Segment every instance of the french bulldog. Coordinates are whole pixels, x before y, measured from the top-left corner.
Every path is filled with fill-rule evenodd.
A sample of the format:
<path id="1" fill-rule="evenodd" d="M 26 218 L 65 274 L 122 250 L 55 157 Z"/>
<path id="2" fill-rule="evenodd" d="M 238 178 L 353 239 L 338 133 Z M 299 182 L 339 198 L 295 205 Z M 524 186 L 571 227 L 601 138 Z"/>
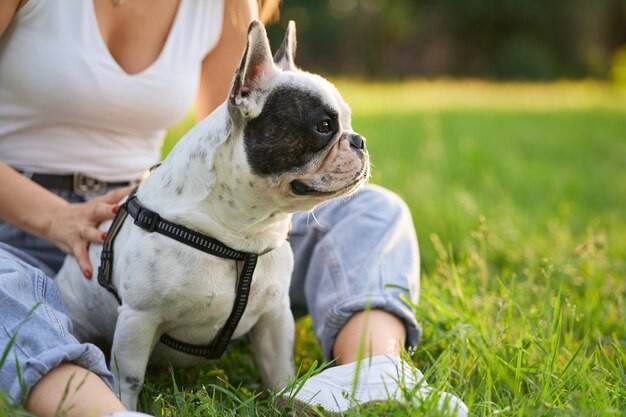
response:
<path id="1" fill-rule="evenodd" d="M 292 212 L 310 210 L 319 203 L 354 192 L 369 177 L 369 160 L 364 138 L 352 130 L 350 110 L 334 86 L 322 77 L 298 69 L 294 63 L 296 48 L 295 24 L 290 22 L 281 47 L 273 58 L 265 29 L 260 22 L 254 20 L 249 27 L 247 45 L 227 100 L 181 139 L 160 166 L 137 187 L 136 196 L 143 205 L 166 219 L 207 235 L 238 251 L 260 254 L 252 280 L 248 303 L 233 335 L 234 339 L 250 332 L 254 353 L 266 387 L 282 388 L 294 376 L 293 353 L 294 324 L 288 293 L 294 258 L 287 240 Z M 103 341 L 111 347 L 110 364 L 123 404 L 135 410 L 148 362 L 169 363 L 178 368 L 204 363 L 207 359 L 175 350 L 160 342 L 161 335 L 165 334 L 190 344 L 209 344 L 224 325 L 233 305 L 239 262 L 211 255 L 158 233 L 150 233 L 134 224 L 128 216 L 115 237 L 112 281 L 121 299 L 121 304 L 95 280 L 84 279 L 74 259 L 68 257 L 55 280 L 73 322 L 74 335 L 81 341 Z M 100 264 L 101 245 L 90 246 L 90 257 L 94 266 Z"/>

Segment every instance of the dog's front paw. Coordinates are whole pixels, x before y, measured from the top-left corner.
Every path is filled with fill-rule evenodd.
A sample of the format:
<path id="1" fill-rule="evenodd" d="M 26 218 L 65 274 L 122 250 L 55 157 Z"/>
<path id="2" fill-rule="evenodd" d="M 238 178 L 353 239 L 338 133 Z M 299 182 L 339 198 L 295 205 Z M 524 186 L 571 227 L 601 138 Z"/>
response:
<path id="1" fill-rule="evenodd" d="M 120 399 L 124 406 L 129 410 L 136 410 L 137 407 L 138 397 L 143 385 L 143 378 L 135 376 L 125 376 L 120 383 Z"/>

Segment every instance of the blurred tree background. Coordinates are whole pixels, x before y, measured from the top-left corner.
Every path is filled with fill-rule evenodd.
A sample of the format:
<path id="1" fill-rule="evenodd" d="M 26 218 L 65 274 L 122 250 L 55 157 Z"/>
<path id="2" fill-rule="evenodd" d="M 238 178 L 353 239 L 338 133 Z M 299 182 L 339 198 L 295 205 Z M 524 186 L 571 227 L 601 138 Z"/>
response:
<path id="1" fill-rule="evenodd" d="M 298 64 L 311 71 L 340 76 L 354 76 L 378 79 L 443 76 L 488 78 L 504 80 L 542 80 L 591 78 L 606 79 L 623 73 L 626 38 L 626 0 L 282 0 L 280 21 L 267 29 L 276 48 L 288 20 L 296 20 L 298 32 Z"/>

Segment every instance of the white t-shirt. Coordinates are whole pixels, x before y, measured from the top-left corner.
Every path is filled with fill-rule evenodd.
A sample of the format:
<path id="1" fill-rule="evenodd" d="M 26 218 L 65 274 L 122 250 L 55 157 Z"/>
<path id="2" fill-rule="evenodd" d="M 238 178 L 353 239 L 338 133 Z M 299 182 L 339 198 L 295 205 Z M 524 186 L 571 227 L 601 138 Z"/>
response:
<path id="1" fill-rule="evenodd" d="M 156 61 L 140 73 L 130 75 L 123 70 L 111 55 L 101 36 L 92 0 L 29 0 L 16 14 L 0 41 L 0 159 L 13 167 L 27 171 L 58 174 L 81 172 L 106 181 L 121 181 L 135 179 L 160 159 L 160 149 L 166 128 L 177 122 L 189 109 L 196 95 L 202 61 L 220 38 L 224 0 L 182 0 L 164 47 Z"/>

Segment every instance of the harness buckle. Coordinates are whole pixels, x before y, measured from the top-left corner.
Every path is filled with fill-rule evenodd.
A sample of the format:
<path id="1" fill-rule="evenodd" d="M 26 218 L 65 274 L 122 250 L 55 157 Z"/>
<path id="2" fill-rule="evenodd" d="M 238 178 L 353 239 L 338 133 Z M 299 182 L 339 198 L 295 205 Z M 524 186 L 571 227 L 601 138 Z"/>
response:
<path id="1" fill-rule="evenodd" d="M 100 180 L 81 173 L 73 173 L 73 190 L 76 195 L 81 196 L 85 196 L 91 194 L 99 193 L 105 190 L 106 186 L 106 182 Z"/>
<path id="2" fill-rule="evenodd" d="M 154 232 L 156 226 L 159 219 L 159 215 L 155 212 L 145 208 L 144 207 L 140 207 L 139 211 L 138 211 L 134 221 L 134 224 L 146 231 L 150 232 Z"/>

